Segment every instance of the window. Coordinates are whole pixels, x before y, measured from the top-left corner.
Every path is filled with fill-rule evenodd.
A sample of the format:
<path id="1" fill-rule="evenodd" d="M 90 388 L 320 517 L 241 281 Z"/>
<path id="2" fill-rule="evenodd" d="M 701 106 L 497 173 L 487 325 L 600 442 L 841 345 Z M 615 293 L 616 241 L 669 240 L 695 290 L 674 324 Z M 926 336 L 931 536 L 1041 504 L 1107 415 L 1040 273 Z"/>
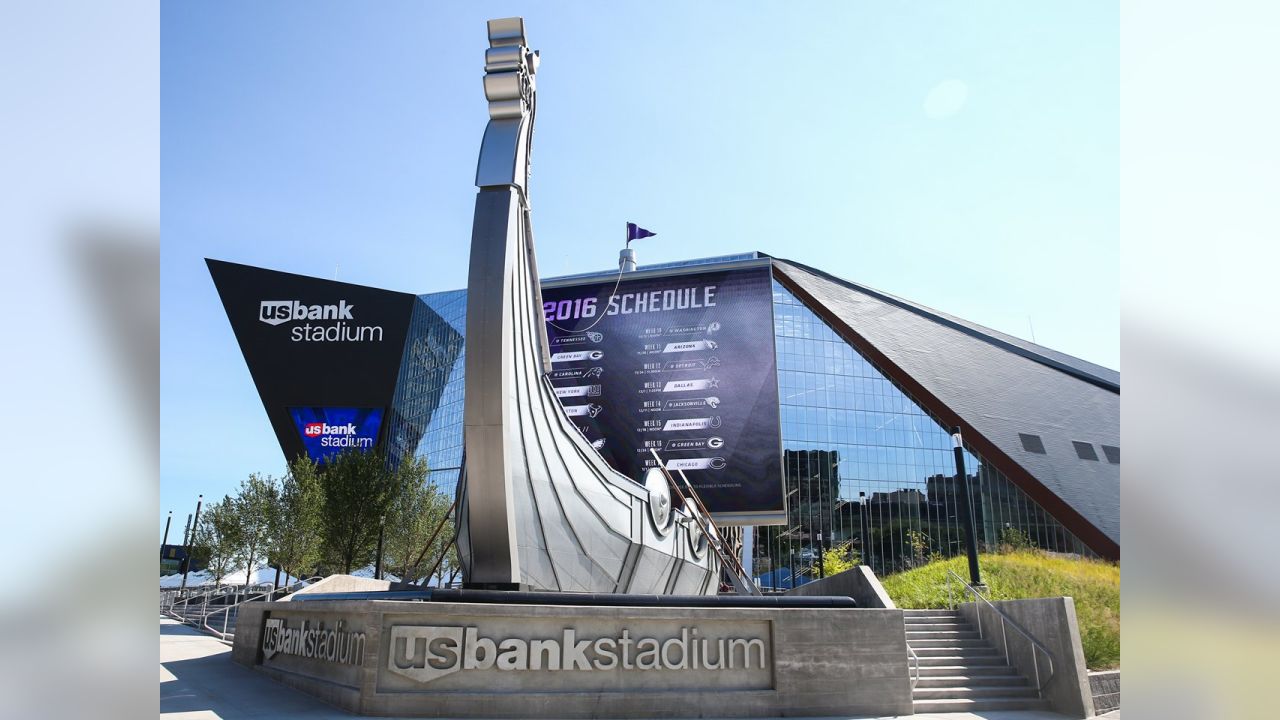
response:
<path id="1" fill-rule="evenodd" d="M 1114 464 L 1120 464 L 1120 451 L 1119 447 L 1106 445 L 1101 445 L 1103 451 L 1109 463 Z"/>
<path id="2" fill-rule="evenodd" d="M 1037 435 L 1019 433 L 1020 440 L 1025 451 L 1038 454 L 1046 454 L 1046 450 L 1041 438 Z"/>
<path id="3" fill-rule="evenodd" d="M 1078 441 L 1072 443 L 1079 458 L 1083 460 L 1098 461 L 1099 458 L 1092 444 Z"/>

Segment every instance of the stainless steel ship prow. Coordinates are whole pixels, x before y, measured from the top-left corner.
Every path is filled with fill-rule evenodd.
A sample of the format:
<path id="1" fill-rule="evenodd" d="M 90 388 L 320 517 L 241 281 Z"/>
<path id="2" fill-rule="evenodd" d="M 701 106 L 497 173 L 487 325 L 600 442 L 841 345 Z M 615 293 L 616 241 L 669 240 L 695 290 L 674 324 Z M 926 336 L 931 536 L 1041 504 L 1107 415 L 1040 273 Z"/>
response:
<path id="1" fill-rule="evenodd" d="M 471 244 L 465 354 L 464 482 L 460 483 L 458 549 L 467 587 L 617 593 L 672 594 L 712 594 L 717 591 L 721 565 L 698 524 L 684 510 L 673 510 L 665 476 L 653 469 L 643 485 L 612 470 L 569 420 L 545 375 L 550 365 L 528 204 L 529 165 L 536 103 L 535 78 L 539 56 L 526 45 L 522 18 L 489 21 L 484 83 L 490 118 L 482 142 L 476 180 L 478 188 Z"/>

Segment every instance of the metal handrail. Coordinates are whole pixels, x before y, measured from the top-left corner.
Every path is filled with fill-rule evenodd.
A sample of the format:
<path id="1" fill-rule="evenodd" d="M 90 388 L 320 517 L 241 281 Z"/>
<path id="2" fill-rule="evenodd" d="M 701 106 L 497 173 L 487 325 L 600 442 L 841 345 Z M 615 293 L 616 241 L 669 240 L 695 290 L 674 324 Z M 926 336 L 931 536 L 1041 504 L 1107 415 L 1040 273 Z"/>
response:
<path id="1" fill-rule="evenodd" d="M 920 678 L 920 658 L 916 652 L 908 642 L 907 647 L 911 657 L 914 661 L 913 668 L 914 672 L 910 680 L 910 685 L 912 690 L 915 690 Z"/>
<path id="2" fill-rule="evenodd" d="M 1032 648 L 1033 668 L 1038 696 L 1043 696 L 1043 691 L 1055 673 L 1055 656 L 1050 650 L 984 596 L 966 580 L 952 570 L 947 569 L 947 596 L 949 609 L 956 609 L 952 603 L 951 580 L 952 576 L 978 600 L 986 604 L 1001 620 L 1003 651 L 1006 664 L 1012 665 L 1009 657 L 1007 628 L 1011 626 L 1028 641 Z M 1041 682 L 1037 652 L 1037 649 L 1045 654 L 1049 664 L 1047 677 Z M 978 621 L 978 631 L 981 638 L 986 639 L 982 631 L 981 612 L 974 611 Z"/>
<path id="3" fill-rule="evenodd" d="M 243 599 L 203 615 L 201 625 L 203 629 L 225 641 L 232 633 L 228 633 L 230 611 L 247 602 L 255 601 L 274 594 L 276 590 L 269 590 L 251 595 L 245 595 Z M 222 612 L 224 618 L 221 632 L 209 624 L 210 617 Z"/>
<path id="4" fill-rule="evenodd" d="M 213 586 L 191 586 L 179 589 L 167 589 L 161 591 L 161 614 L 178 621 L 198 628 L 202 627 L 203 614 L 216 614 L 218 610 L 210 612 L 208 608 L 210 601 L 220 597 L 232 595 L 272 592 L 277 592 L 282 588 L 286 589 L 323 579 L 323 576 L 313 576 L 276 588 L 269 582 L 256 583 L 251 585 L 239 585 L 221 584 Z M 193 620 L 191 616 L 195 614 L 192 608 L 200 606 L 201 620 Z M 177 608 L 182 604 L 182 610 Z"/>
<path id="5" fill-rule="evenodd" d="M 201 627 L 225 641 L 235 633 L 227 633 L 231 609 L 237 609 L 244 603 L 257 601 L 265 597 L 271 597 L 281 590 L 287 590 L 304 582 L 309 583 L 314 580 L 322 579 L 319 575 L 280 587 L 274 587 L 249 595 L 246 587 L 246 593 L 244 597 L 236 602 L 213 611 L 204 613 L 201 622 Z M 224 618 L 220 632 L 209 624 L 209 618 L 221 612 Z M 272 585 L 272 583 L 259 583 L 250 587 L 257 587 L 263 585 Z"/>

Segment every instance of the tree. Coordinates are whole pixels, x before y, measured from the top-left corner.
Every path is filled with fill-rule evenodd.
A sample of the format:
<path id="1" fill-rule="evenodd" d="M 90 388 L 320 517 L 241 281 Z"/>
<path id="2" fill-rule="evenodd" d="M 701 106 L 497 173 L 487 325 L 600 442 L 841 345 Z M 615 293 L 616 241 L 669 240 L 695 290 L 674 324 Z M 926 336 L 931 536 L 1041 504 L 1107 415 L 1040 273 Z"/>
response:
<path id="1" fill-rule="evenodd" d="M 439 563 L 452 537 L 451 523 L 447 521 L 441 526 L 452 505 L 452 499 L 433 484 L 425 480 L 426 466 L 423 461 L 415 459 L 402 462 L 401 470 L 418 479 L 407 487 L 405 491 L 392 501 L 386 520 L 385 541 L 385 568 L 405 582 L 415 582 Z M 413 462 L 418 467 L 405 467 Z"/>
<path id="2" fill-rule="evenodd" d="M 220 585 L 222 578 L 229 574 L 234 566 L 240 544 L 239 527 L 233 506 L 233 500 L 228 496 L 221 501 L 208 504 L 197 522 L 192 543 L 207 560 L 206 569 L 213 578 L 215 586 Z"/>
<path id="3" fill-rule="evenodd" d="M 256 561 L 261 560 L 265 554 L 271 539 L 271 525 L 276 509 L 278 493 L 278 482 L 273 476 L 251 473 L 247 479 L 242 481 L 239 489 L 231 504 L 233 515 L 238 527 L 239 548 L 237 553 L 246 568 L 246 586 L 251 583 Z"/>
<path id="4" fill-rule="evenodd" d="M 457 551 L 457 546 L 456 542 L 450 542 L 445 549 L 445 554 L 440 564 L 440 568 L 437 572 L 437 576 L 441 578 L 443 586 L 451 586 L 458 577 L 462 570 Z"/>
<path id="5" fill-rule="evenodd" d="M 269 530 L 269 556 L 275 566 L 296 577 L 309 575 L 320 559 L 320 513 L 323 500 L 319 477 L 320 467 L 304 454 L 290 463 L 288 472 L 279 484 Z"/>
<path id="6" fill-rule="evenodd" d="M 354 568 L 368 564 L 372 560 L 381 521 L 397 498 L 425 476 L 425 462 L 415 459 L 405 460 L 395 467 L 390 467 L 381 451 L 349 450 L 330 457 L 318 474 L 322 500 L 320 518 L 322 549 L 328 562 L 348 574 Z"/>
<path id="7" fill-rule="evenodd" d="M 826 577 L 851 569 L 858 565 L 860 560 L 857 551 L 852 548 L 852 543 L 848 542 L 827 549 L 823 552 L 821 560 L 821 573 L 815 564 L 814 575 L 820 574 Z"/>

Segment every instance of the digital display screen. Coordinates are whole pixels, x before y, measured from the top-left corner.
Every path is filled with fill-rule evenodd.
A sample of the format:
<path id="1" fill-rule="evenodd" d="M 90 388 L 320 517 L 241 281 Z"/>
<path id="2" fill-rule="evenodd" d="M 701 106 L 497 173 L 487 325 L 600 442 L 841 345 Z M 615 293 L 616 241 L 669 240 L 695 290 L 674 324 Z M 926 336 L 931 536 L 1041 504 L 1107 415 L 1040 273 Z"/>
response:
<path id="1" fill-rule="evenodd" d="M 682 469 L 718 521 L 733 524 L 735 514 L 751 525 L 785 521 L 770 268 L 762 267 L 629 280 L 615 281 L 543 289 L 543 314 L 547 325 L 551 356 L 550 379 L 568 415 L 614 469 L 636 480 L 655 463 L 651 448 L 670 470 Z"/>
<path id="2" fill-rule="evenodd" d="M 368 451 L 374 448 L 377 444 L 383 416 L 383 408 L 315 407 L 290 407 L 289 411 L 308 456 L 316 462 L 323 462 L 329 457 L 348 450 Z"/>

